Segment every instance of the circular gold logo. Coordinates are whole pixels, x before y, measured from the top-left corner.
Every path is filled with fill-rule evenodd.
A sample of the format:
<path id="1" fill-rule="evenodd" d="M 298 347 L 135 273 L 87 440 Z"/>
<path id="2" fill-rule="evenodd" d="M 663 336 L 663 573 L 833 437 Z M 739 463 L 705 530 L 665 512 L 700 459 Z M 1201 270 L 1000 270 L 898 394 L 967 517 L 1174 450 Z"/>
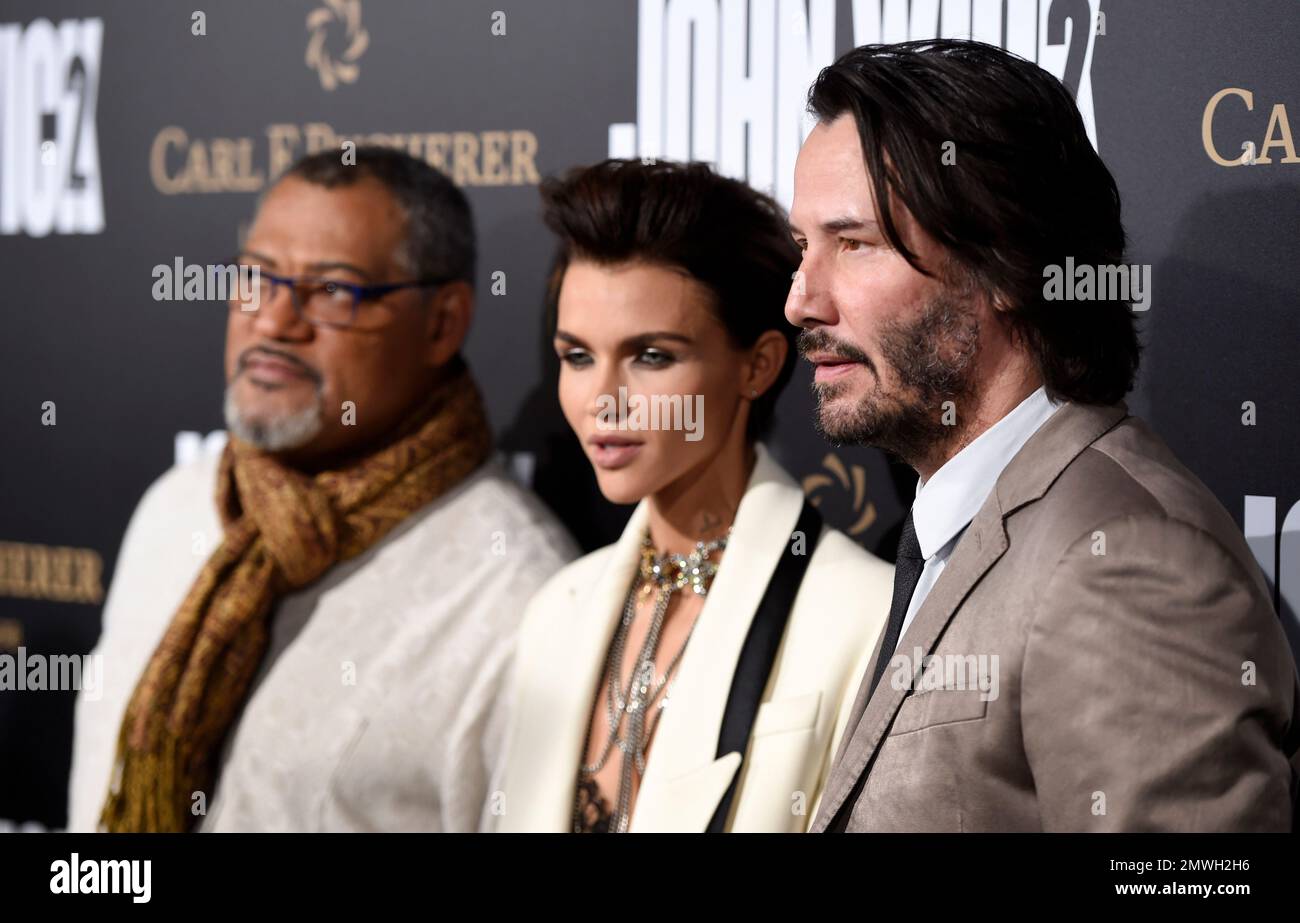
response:
<path id="1" fill-rule="evenodd" d="M 323 0 L 323 5 L 308 14 L 306 24 L 309 34 L 305 63 L 317 71 L 322 87 L 329 92 L 333 90 L 341 83 L 355 83 L 359 75 L 359 66 L 357 62 L 370 43 L 368 33 L 362 26 L 360 0 Z M 336 56 L 326 44 L 331 32 L 337 32 L 341 27 L 345 49 Z"/>
<path id="2" fill-rule="evenodd" d="M 833 452 L 826 455 L 823 461 L 823 467 L 827 473 L 812 473 L 803 479 L 802 486 L 812 505 L 820 508 L 823 494 L 827 489 L 840 495 L 832 501 L 838 511 L 846 507 L 853 519 L 852 523 L 842 529 L 851 536 L 857 536 L 865 532 L 877 518 L 876 506 L 866 498 L 866 473 L 863 466 L 854 464 L 846 468 L 845 463 Z"/>

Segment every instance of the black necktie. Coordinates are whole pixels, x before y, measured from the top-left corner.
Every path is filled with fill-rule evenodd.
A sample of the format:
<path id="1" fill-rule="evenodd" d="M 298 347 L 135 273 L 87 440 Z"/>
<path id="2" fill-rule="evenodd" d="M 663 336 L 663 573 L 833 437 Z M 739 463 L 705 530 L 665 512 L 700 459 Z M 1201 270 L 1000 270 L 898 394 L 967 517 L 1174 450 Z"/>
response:
<path id="1" fill-rule="evenodd" d="M 910 509 L 902 528 L 897 554 L 891 608 L 879 657 L 876 663 L 867 702 L 869 702 L 897 646 L 908 607 L 924 567 L 924 562 L 914 528 L 912 511 Z"/>

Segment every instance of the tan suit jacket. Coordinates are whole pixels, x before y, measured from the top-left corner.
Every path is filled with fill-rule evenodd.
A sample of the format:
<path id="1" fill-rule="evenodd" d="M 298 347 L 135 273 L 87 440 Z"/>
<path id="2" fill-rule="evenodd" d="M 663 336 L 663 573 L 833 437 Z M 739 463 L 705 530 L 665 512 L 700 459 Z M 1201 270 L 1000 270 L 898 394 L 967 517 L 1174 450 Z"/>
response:
<path id="1" fill-rule="evenodd" d="M 859 690 L 811 831 L 1273 831 L 1289 829 L 1291 771 L 1282 741 L 1296 718 L 1297 671 L 1266 584 L 1237 525 L 1202 483 L 1178 462 L 1159 437 L 1124 408 L 1065 404 L 1024 446 L 1003 472 L 900 642 L 874 696 Z M 908 681 L 918 663 L 928 672 Z"/>

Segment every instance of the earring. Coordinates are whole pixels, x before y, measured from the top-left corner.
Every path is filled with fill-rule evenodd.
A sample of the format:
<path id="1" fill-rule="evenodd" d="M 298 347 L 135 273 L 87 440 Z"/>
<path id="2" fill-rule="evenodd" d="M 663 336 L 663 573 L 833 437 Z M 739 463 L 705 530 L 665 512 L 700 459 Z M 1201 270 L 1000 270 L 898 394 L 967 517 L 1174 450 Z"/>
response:
<path id="1" fill-rule="evenodd" d="M 756 389 L 751 389 L 751 398 L 756 398 L 758 395 L 758 391 L 757 393 Z"/>

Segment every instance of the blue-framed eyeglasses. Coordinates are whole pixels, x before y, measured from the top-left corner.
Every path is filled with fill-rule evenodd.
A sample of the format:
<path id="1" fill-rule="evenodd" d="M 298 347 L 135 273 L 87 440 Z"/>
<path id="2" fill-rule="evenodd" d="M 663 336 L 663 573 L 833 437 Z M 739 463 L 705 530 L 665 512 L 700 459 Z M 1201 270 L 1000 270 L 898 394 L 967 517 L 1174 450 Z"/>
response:
<path id="1" fill-rule="evenodd" d="M 323 277 L 284 276 L 268 272 L 264 267 L 233 260 L 226 263 L 239 273 L 239 281 L 228 300 L 231 310 L 254 312 L 258 306 L 274 299 L 282 286 L 288 287 L 296 315 L 317 327 L 347 328 L 354 325 L 359 308 L 363 303 L 372 302 L 394 292 L 412 288 L 434 288 L 452 281 L 449 277 L 364 285 Z"/>

